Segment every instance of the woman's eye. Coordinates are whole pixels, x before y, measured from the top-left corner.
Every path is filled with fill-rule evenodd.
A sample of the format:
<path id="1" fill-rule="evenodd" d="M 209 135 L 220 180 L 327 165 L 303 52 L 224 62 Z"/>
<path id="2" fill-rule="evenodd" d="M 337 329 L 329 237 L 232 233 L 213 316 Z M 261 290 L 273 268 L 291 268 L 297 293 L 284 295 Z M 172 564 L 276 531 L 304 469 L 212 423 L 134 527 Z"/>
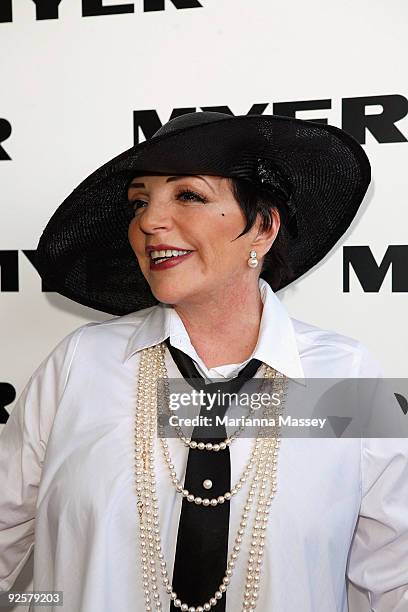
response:
<path id="1" fill-rule="evenodd" d="M 185 202 L 192 201 L 198 201 L 204 203 L 208 202 L 206 198 L 193 191 L 189 189 L 183 189 L 177 193 L 175 198 Z M 148 202 L 139 199 L 135 199 L 128 202 L 129 208 L 134 215 L 142 208 L 148 205 Z"/>
<path id="2" fill-rule="evenodd" d="M 129 206 L 132 212 L 137 212 L 137 211 L 140 207 L 140 205 L 146 204 L 148 203 L 142 200 L 137 199 L 135 200 L 129 201 Z"/>
<path id="3" fill-rule="evenodd" d="M 187 196 L 187 201 L 192 200 L 197 200 L 204 203 L 208 200 L 195 192 L 191 190 L 187 189 L 184 189 L 177 193 L 177 198 L 180 198 L 185 195 Z"/>

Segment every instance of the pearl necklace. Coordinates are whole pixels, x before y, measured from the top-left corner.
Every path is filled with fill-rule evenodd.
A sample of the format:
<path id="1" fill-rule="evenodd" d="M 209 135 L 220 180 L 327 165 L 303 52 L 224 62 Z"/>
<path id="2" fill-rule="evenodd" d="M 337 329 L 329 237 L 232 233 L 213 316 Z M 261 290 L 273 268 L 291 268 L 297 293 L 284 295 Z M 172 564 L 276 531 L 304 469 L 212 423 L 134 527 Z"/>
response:
<path id="1" fill-rule="evenodd" d="M 184 612 L 208 612 L 222 597 L 230 583 L 246 529 L 250 512 L 255 498 L 256 502 L 243 603 L 242 612 L 253 612 L 256 608 L 269 511 L 277 489 L 276 479 L 278 450 L 280 445 L 280 437 L 269 437 L 268 428 L 260 428 L 258 440 L 258 452 L 254 460 L 255 468 L 232 551 L 229 557 L 225 574 L 218 589 L 208 601 L 197 607 L 191 606 L 179 599 L 170 582 L 161 544 L 158 505 L 154 465 L 154 441 L 157 429 L 157 382 L 159 378 L 167 375 L 164 358 L 166 345 L 162 343 L 143 350 L 140 358 L 135 426 L 135 466 L 137 501 L 139 521 L 143 587 L 144 591 L 146 612 L 163 609 L 159 592 L 157 570 L 161 573 L 162 583 L 166 592 L 174 602 L 174 606 Z M 264 377 L 271 378 L 278 378 L 283 386 L 286 382 L 286 378 L 268 366 Z M 281 413 L 283 402 L 279 406 L 274 408 L 275 413 Z M 280 429 L 275 427 L 275 433 Z"/>
<path id="2" fill-rule="evenodd" d="M 232 434 L 219 443 L 215 443 L 207 442 L 209 443 L 198 442 L 185 436 L 180 426 L 176 424 L 174 427 L 178 436 L 186 446 L 192 449 L 211 451 L 217 452 L 221 450 L 225 450 L 241 434 L 245 427 L 242 425 Z M 163 394 L 168 398 L 169 387 L 168 378 L 163 381 L 165 388 L 165 392 L 160 394 L 162 402 Z M 255 410 L 251 407 L 248 413 L 248 418 L 251 417 Z M 168 408 L 168 400 L 165 404 L 167 414 L 171 414 Z M 262 389 L 265 382 L 263 380 Z M 160 438 L 164 438 L 163 434 Z"/>
<path id="3" fill-rule="evenodd" d="M 207 442 L 205 445 L 204 442 L 198 442 L 187 437 L 179 425 L 173 425 L 175 431 L 184 445 L 190 448 L 200 450 L 213 451 L 217 452 L 221 450 L 224 450 L 234 442 L 241 434 L 245 427 L 246 426 L 242 425 L 228 437 L 218 443 Z M 160 398 L 161 404 L 165 406 L 167 414 L 169 415 L 168 403 L 169 383 L 167 378 L 163 381 L 165 389 L 164 391 L 160 390 Z M 248 419 L 252 416 L 255 411 L 251 406 L 248 412 Z M 161 435 L 162 439 L 165 435 Z"/>
<path id="4" fill-rule="evenodd" d="M 204 499 L 199 496 L 195 496 L 186 489 L 183 486 L 177 477 L 174 466 L 171 462 L 167 441 L 163 438 L 160 437 L 160 441 L 162 446 L 164 458 L 169 469 L 171 481 L 177 492 L 186 497 L 188 502 L 193 502 L 199 505 L 215 507 L 220 504 L 230 500 L 242 487 L 246 481 L 256 463 L 260 449 L 260 441 L 256 441 L 249 460 L 242 475 L 236 485 L 222 495 L 212 499 L 204 498 Z"/>
<path id="5" fill-rule="evenodd" d="M 196 496 L 187 489 L 184 488 L 181 482 L 177 477 L 174 464 L 172 462 L 170 456 L 169 447 L 164 435 L 165 431 L 163 425 L 159 423 L 159 438 L 161 443 L 164 459 L 168 467 L 171 481 L 177 492 L 187 499 L 187 501 L 199 505 L 214 507 L 225 502 L 230 500 L 242 488 L 256 463 L 260 449 L 260 441 L 256 439 L 248 462 L 241 476 L 236 484 L 228 491 L 216 498 L 203 498 L 200 496 Z M 166 400 L 168 400 L 168 381 L 166 368 L 163 366 L 163 374 L 166 385 Z M 211 488 L 213 482 L 206 480 L 203 484 L 206 489 L 205 483 L 209 483 Z M 267 366 L 265 366 L 264 375 L 265 377 Z M 265 379 L 262 385 L 262 390 L 265 385 Z M 163 401 L 163 396 L 160 397 L 161 401 Z M 252 414 L 255 409 L 251 409 Z M 242 431 L 245 426 L 241 426 Z M 166 407 L 169 401 L 166 401 Z M 204 445 L 205 443 L 197 443 Z"/>

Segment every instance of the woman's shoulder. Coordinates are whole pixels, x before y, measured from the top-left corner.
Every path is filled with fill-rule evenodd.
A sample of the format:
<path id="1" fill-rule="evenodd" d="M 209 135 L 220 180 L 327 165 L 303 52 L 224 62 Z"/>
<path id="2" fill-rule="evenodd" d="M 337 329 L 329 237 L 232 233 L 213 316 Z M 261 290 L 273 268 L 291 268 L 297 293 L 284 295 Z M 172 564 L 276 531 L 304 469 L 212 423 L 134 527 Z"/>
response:
<path id="1" fill-rule="evenodd" d="M 147 308 L 132 312 L 128 314 L 119 316 L 114 316 L 102 321 L 92 321 L 82 325 L 79 329 L 88 327 L 92 333 L 97 334 L 110 333 L 114 334 L 123 330 L 135 330 L 146 322 L 152 315 L 154 316 L 160 308 L 159 304 Z"/>
<path id="2" fill-rule="evenodd" d="M 380 364 L 369 348 L 363 342 L 356 338 L 341 333 L 331 329 L 323 328 L 317 326 L 297 319 L 291 318 L 299 350 L 301 357 L 306 355 L 311 356 L 318 355 L 328 360 L 334 359 L 347 362 L 355 370 L 359 370 L 360 375 L 367 376 L 378 375 L 381 370 Z"/>
<path id="3" fill-rule="evenodd" d="M 328 346 L 344 347 L 345 350 L 359 350 L 362 345 L 360 341 L 353 337 L 345 335 L 334 330 L 326 328 L 319 327 L 310 323 L 293 318 L 291 318 L 295 333 L 298 340 L 304 344 Z"/>
<path id="4" fill-rule="evenodd" d="M 70 335 L 80 335 L 82 348 L 90 345 L 94 349 L 103 348 L 104 344 L 109 345 L 113 350 L 116 345 L 119 349 L 124 345 L 142 329 L 146 325 L 148 329 L 157 324 L 157 320 L 160 315 L 160 305 L 155 305 L 150 307 L 124 315 L 112 317 L 102 321 L 91 321 L 75 329 Z"/>
<path id="5" fill-rule="evenodd" d="M 112 317 L 102 321 L 90 321 L 75 328 L 61 339 L 48 353 L 38 367 L 34 374 L 50 362 L 65 362 L 70 370 L 73 360 L 81 362 L 99 360 L 104 354 L 114 358 L 121 359 L 130 339 L 135 336 L 142 327 L 153 317 L 157 316 L 157 305 L 125 315 Z"/>

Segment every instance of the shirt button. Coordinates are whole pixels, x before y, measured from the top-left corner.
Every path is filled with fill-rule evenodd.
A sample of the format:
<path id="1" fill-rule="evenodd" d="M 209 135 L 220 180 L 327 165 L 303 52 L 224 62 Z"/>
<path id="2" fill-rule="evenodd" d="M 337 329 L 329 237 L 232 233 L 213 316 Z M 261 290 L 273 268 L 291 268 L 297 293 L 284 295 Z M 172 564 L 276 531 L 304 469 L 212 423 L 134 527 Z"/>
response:
<path id="1" fill-rule="evenodd" d="M 212 481 L 209 479 L 205 479 L 202 484 L 205 489 L 211 489 L 213 485 Z"/>

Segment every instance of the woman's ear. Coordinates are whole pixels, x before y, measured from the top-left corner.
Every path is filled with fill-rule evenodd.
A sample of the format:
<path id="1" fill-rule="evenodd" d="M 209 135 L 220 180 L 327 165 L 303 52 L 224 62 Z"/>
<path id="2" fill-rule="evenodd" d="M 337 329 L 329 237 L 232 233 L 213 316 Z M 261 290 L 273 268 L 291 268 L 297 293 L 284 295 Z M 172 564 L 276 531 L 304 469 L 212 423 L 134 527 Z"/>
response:
<path id="1" fill-rule="evenodd" d="M 258 217 L 257 224 L 258 230 L 256 238 L 252 244 L 252 248 L 258 251 L 258 258 L 264 256 L 270 249 L 279 231 L 280 225 L 280 215 L 277 208 L 271 208 L 271 218 L 272 222 L 270 228 L 265 230 L 261 230 L 262 216 L 258 212 Z"/>

